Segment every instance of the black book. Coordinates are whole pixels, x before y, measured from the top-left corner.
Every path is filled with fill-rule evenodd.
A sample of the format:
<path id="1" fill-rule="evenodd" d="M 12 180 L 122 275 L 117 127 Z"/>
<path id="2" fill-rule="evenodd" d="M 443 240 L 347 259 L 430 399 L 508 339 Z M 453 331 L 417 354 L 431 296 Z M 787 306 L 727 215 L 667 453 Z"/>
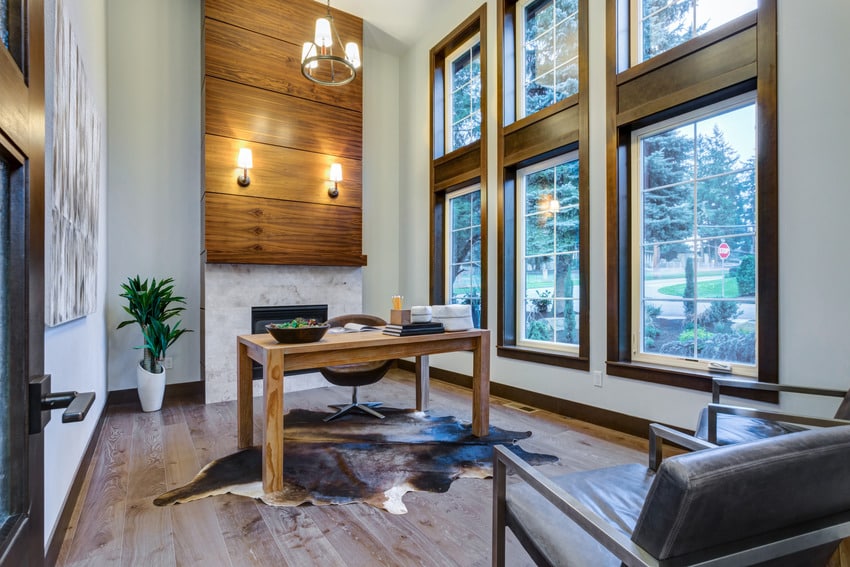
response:
<path id="1" fill-rule="evenodd" d="M 411 336 L 416 335 L 435 334 L 439 334 L 444 333 L 444 328 L 433 328 L 431 329 L 417 329 L 401 331 L 385 330 L 384 329 L 383 334 L 395 336 Z"/>
<path id="2" fill-rule="evenodd" d="M 399 325 L 397 324 L 389 324 L 385 326 L 385 330 L 399 331 L 420 330 L 436 329 L 443 330 L 443 324 L 440 322 L 427 322 L 425 323 L 411 323 Z"/>

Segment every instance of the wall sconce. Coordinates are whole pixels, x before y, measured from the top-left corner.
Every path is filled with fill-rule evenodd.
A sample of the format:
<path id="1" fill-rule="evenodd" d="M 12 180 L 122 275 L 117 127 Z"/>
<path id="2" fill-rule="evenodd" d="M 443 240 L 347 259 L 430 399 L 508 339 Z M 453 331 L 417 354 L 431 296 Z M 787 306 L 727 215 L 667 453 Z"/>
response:
<path id="1" fill-rule="evenodd" d="M 338 187 L 338 183 L 342 180 L 342 169 L 341 164 L 337 163 L 332 163 L 330 171 L 330 179 L 333 183 L 333 186 L 328 188 L 328 193 L 330 197 L 335 198 L 339 195 Z"/>
<path id="2" fill-rule="evenodd" d="M 238 159 L 238 167 L 243 169 L 243 174 L 238 177 L 237 180 L 238 184 L 242 187 L 247 187 L 252 182 L 247 171 L 253 167 L 252 158 L 252 150 L 248 148 L 243 148 L 239 150 Z"/>

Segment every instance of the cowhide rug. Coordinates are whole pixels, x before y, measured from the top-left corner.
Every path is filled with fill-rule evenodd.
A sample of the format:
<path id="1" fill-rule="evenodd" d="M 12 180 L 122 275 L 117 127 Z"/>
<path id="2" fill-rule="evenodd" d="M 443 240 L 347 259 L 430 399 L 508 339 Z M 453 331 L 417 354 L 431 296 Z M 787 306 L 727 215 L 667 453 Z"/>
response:
<path id="1" fill-rule="evenodd" d="M 485 478 L 492 476 L 493 445 L 505 444 L 529 463 L 538 464 L 557 461 L 555 456 L 529 453 L 516 445 L 516 441 L 529 437 L 531 432 L 506 431 L 491 425 L 488 436 L 479 438 L 472 435 L 471 425 L 449 416 L 441 417 L 425 412 L 382 408 L 385 420 L 352 414 L 325 424 L 326 413 L 295 409 L 284 416 L 284 489 L 281 494 L 263 495 L 261 479 L 261 454 L 259 446 L 240 451 L 212 462 L 203 468 L 190 483 L 161 495 L 153 501 L 158 506 L 188 502 L 213 495 L 229 493 L 262 499 L 267 505 L 296 506 L 307 502 L 318 505 L 364 502 L 395 514 L 408 512 L 401 498 L 409 491 L 446 492 L 454 479 L 462 477 Z"/>

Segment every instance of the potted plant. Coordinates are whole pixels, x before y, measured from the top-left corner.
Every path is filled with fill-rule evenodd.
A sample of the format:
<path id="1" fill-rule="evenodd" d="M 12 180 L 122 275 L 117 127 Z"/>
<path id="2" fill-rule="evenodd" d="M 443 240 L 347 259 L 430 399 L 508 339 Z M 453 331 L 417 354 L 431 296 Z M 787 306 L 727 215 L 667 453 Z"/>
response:
<path id="1" fill-rule="evenodd" d="M 184 311 L 185 297 L 174 295 L 173 278 L 165 278 L 158 281 L 154 278 L 142 281 L 138 275 L 128 278 L 127 283 L 121 284 L 123 293 L 119 296 L 126 299 L 128 303 L 122 307 L 133 318 L 120 322 L 116 329 L 135 323 L 140 326 L 144 343 L 134 348 L 143 349 L 143 357 L 137 368 L 138 390 L 143 411 L 156 411 L 161 408 L 166 379 L 166 373 L 162 363 L 168 348 L 183 334 L 192 331 L 180 327 L 181 321 L 177 320 L 172 326 L 168 321 Z"/>

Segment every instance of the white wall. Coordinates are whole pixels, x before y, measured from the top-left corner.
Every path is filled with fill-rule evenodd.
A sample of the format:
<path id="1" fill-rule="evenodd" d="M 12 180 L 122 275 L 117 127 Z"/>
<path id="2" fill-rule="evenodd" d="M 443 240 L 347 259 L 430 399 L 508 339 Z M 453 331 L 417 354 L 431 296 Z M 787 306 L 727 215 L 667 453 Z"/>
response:
<path id="1" fill-rule="evenodd" d="M 399 179 L 399 60 L 397 54 L 384 52 L 375 47 L 383 36 L 364 22 L 363 111 L 363 199 L 363 250 L 367 257 L 367 265 L 362 269 L 363 285 L 363 312 L 387 318 L 391 308 L 390 297 L 399 293 L 399 234 L 407 231 L 408 222 L 399 211 L 399 187 L 404 181 Z"/>
<path id="2" fill-rule="evenodd" d="M 104 136 L 101 151 L 101 184 L 96 301 L 95 312 L 88 316 L 53 328 L 45 328 L 45 372 L 51 375 L 51 384 L 53 392 L 66 391 L 96 392 L 96 400 L 84 422 L 61 424 L 61 410 L 55 410 L 45 430 L 44 484 L 45 508 L 45 545 L 49 542 L 76 471 L 105 403 L 107 393 L 105 312 L 107 276 L 107 174 L 108 146 Z M 99 111 L 104 132 L 107 124 L 107 90 L 105 0 L 67 1 L 63 3 L 83 59 L 89 83 L 89 90 Z M 53 115 L 55 0 L 46 0 L 45 5 L 45 85 L 47 137 L 46 142 L 46 192 L 52 192 L 52 119 Z"/>
<path id="3" fill-rule="evenodd" d="M 850 115 L 844 111 L 850 86 L 843 55 L 850 51 L 850 41 L 844 32 L 850 25 L 850 7 L 845 0 L 815 0 L 806 3 L 779 0 L 780 265 L 780 379 L 784 382 L 796 382 L 840 388 L 850 386 L 850 341 L 845 327 L 850 314 L 845 290 L 850 289 L 850 277 L 843 226 L 850 202 L 846 169 L 846 133 L 850 128 Z M 442 11 L 434 13 L 427 35 L 402 56 L 400 64 L 400 216 L 405 219 L 405 228 L 400 234 L 400 292 L 417 302 L 428 301 L 428 194 L 429 50 L 481 4 L 478 0 L 463 0 L 444 5 Z M 643 418 L 693 428 L 697 411 L 708 401 L 708 394 L 606 376 L 602 388 L 594 388 L 589 373 L 496 357 L 494 345 L 491 361 L 491 380 Z M 590 14 L 590 224 L 590 362 L 591 370 L 605 370 L 606 319 L 605 286 L 605 159 L 604 2 L 590 1 Z M 496 225 L 497 165 L 494 141 L 489 146 L 489 265 L 488 318 L 495 333 L 497 286 Z M 496 2 L 488 1 L 488 62 L 495 66 L 490 68 L 488 123 L 490 132 L 496 132 L 495 63 Z M 468 374 L 471 369 L 467 354 L 432 356 L 431 365 Z M 819 407 L 784 398 L 782 405 L 790 409 L 826 411 Z"/>
<path id="4" fill-rule="evenodd" d="M 119 286 L 130 276 L 175 278 L 175 291 L 187 299 L 187 311 L 182 315 L 183 326 L 196 332 L 184 335 L 167 353 L 173 360 L 173 369 L 168 371 L 168 383 L 200 380 L 200 279 L 201 115 L 201 0 L 110 0 L 107 7 L 107 62 L 109 73 L 109 160 L 107 317 L 109 390 L 136 388 L 135 368 L 141 353 L 132 347 L 141 344 L 141 332 L 135 324 L 116 331 L 115 326 L 126 318 Z"/>

